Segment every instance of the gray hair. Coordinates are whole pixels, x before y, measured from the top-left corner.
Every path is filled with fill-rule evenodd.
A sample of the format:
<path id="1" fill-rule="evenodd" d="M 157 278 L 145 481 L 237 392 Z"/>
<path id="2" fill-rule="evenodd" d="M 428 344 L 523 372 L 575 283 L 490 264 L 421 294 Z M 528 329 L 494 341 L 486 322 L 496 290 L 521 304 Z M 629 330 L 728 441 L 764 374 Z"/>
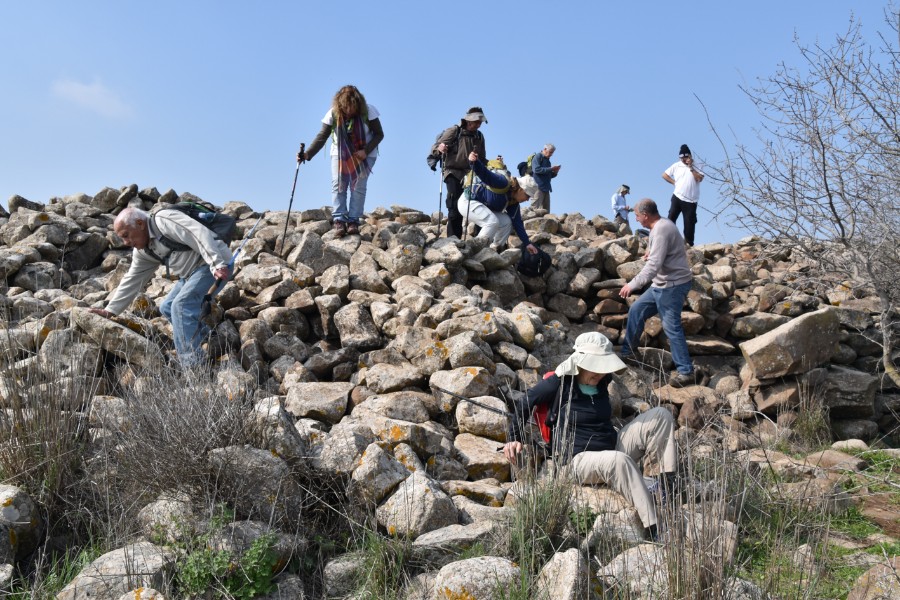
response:
<path id="1" fill-rule="evenodd" d="M 115 217 L 114 225 L 124 226 L 132 230 L 140 225 L 148 222 L 150 217 L 146 211 L 133 207 L 126 207 Z"/>
<path id="2" fill-rule="evenodd" d="M 548 150 L 552 152 L 555 152 L 556 148 L 555 144 L 550 143 L 548 143 L 544 145 L 544 150 Z"/>
<path id="3" fill-rule="evenodd" d="M 617 191 L 618 194 L 622 194 L 623 195 L 629 193 L 630 193 L 630 188 L 628 185 L 622 184 Z"/>
<path id="4" fill-rule="evenodd" d="M 651 198 L 644 198 L 637 203 L 633 208 L 634 212 L 653 217 L 659 215 L 657 204 Z"/>

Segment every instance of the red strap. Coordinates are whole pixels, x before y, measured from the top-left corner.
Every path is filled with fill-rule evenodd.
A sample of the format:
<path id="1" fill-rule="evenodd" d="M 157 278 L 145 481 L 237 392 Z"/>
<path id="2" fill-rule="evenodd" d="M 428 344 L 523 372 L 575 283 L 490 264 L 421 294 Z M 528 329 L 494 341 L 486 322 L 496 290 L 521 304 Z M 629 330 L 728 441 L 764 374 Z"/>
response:
<path id="1" fill-rule="evenodd" d="M 533 412 L 533 416 L 545 443 L 550 443 L 551 439 L 551 433 L 550 428 L 545 424 L 550 408 L 550 403 L 536 405 Z M 547 379 L 555 374 L 553 371 L 546 373 L 543 377 L 543 379 Z"/>

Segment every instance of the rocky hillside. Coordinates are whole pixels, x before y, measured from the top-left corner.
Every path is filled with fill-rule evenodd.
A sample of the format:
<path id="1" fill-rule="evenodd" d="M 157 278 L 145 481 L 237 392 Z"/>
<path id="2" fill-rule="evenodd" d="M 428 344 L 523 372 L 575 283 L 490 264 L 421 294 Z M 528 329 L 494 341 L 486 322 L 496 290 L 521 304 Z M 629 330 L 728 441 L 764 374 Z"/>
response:
<path id="1" fill-rule="evenodd" d="M 292 212 L 286 240 L 281 239 L 287 212 L 258 213 L 245 203 L 229 202 L 222 209 L 239 219 L 237 240 L 262 219 L 236 262 L 236 275 L 220 292 L 211 319 L 216 332 L 208 345 L 220 394 L 253 389 L 252 418 L 266 423 L 271 435 L 258 444 L 217 448 L 204 458 L 210 470 L 229 470 L 223 485 L 259 484 L 234 510 L 239 518 L 288 523 L 298 507 L 268 492 L 290 488 L 287 466 L 299 463 L 346 482 L 348 497 L 373 515 L 380 532 L 409 535 L 427 567 L 410 585 L 407 598 L 489 597 L 477 580 L 515 581 L 520 566 L 501 556 L 474 557 L 464 570 L 454 561 L 459 551 L 495 533 L 518 495 L 499 447 L 506 438 L 505 416 L 457 399 L 462 395 L 501 410 L 570 352 L 575 336 L 596 330 L 620 343 L 628 306 L 617 291 L 641 269 L 645 238 L 624 234 L 602 216 L 524 214 L 532 241 L 553 256 L 553 266 L 542 278 L 523 277 L 514 268 L 522 252 L 515 246 L 498 253 L 478 239 L 437 238 L 435 216 L 399 206 L 371 210 L 359 235 L 334 239 L 325 208 Z M 652 367 L 617 376 L 611 388 L 617 417 L 625 420 L 652 405 L 663 405 L 676 414 L 685 453 L 724 452 L 744 464 L 789 474 L 807 490 L 814 481 L 816 502 L 835 511 L 854 502 L 897 537 L 897 505 L 853 499 L 842 489 L 840 473 L 865 470 L 866 464 L 836 450 L 798 458 L 774 451 L 811 401 L 826 406 L 831 435 L 840 448 L 898 444 L 900 393 L 880 377 L 881 352 L 877 298 L 853 296 L 837 281 L 826 294 L 806 281 L 809 266 L 772 252 L 765 240 L 747 238 L 733 245 L 709 244 L 688 250 L 695 278 L 682 317 L 691 355 L 711 376 L 706 384 L 676 390 L 664 384 L 673 363 L 658 318 L 648 321 L 642 339 L 641 358 Z M 36 202 L 13 196 L 0 220 L 0 273 L 6 282 L 0 305 L 7 316 L 0 342 L 5 374 L 0 377 L 0 403 L 9 408 L 15 400 L 9 377 L 19 369 L 56 363 L 56 383 L 89 393 L 73 393 L 72 410 L 87 414 L 96 439 L 123 434 L 129 417 L 124 367 L 138 376 L 164 368 L 172 360 L 171 328 L 157 308 L 171 286 L 163 269 L 122 318 L 109 321 L 85 309 L 102 306 L 129 267 L 130 252 L 111 230 L 115 214 L 127 205 L 147 208 L 195 197 L 133 186 Z M 605 560 L 594 576 L 606 586 L 629 585 L 636 594 L 654 582 L 623 567 L 624 554 Z M 346 555 L 324 567 L 324 584 L 331 596 L 349 595 L 359 565 Z M 544 569 L 574 573 L 597 566 L 589 548 L 556 554 Z M 161 574 L 172 567 L 165 546 L 139 540 L 148 571 Z M 640 523 L 628 506 L 611 503 L 634 547 L 642 549 Z M 12 564 L 33 552 L 36 542 L 0 550 L 0 561 Z M 171 518 L 169 506 L 146 520 L 148 531 Z M 58 597 L 75 598 L 89 583 L 75 581 Z M 116 592 L 90 597 L 117 598 L 132 588 L 103 581 Z M 550 598 L 577 598 L 579 591 L 558 589 Z M 562 585 L 570 578 L 546 576 L 545 586 Z M 470 596 L 439 596 L 439 590 L 465 590 Z M 306 586 L 293 574 L 278 585 Z M 610 502 L 583 499 L 597 512 Z M 10 497 L 27 504 L 27 495 L 17 488 Z"/>

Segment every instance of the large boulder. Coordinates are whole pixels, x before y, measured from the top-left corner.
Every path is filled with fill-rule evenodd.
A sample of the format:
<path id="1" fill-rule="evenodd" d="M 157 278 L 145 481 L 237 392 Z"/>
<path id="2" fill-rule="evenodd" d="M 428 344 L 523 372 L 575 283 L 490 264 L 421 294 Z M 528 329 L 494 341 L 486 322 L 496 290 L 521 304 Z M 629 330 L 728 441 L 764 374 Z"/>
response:
<path id="1" fill-rule="evenodd" d="M 170 576 L 174 566 L 175 558 L 172 552 L 145 541 L 129 545 L 102 555 L 85 568 L 67 585 L 57 595 L 56 600 L 115 600 L 135 587 L 154 588 L 163 588 Z"/>
<path id="2" fill-rule="evenodd" d="M 427 532 L 457 523 L 457 510 L 450 497 L 441 490 L 440 486 L 422 473 L 412 473 L 376 511 L 377 522 L 391 535 L 408 535 L 415 537 Z"/>
<path id="3" fill-rule="evenodd" d="M 508 559 L 494 556 L 483 556 L 450 563 L 442 568 L 435 579 L 431 600 L 443 600 L 453 598 L 472 600 L 491 600 L 502 596 L 503 591 L 511 589 L 518 584 L 520 577 L 520 567 Z"/>
<path id="4" fill-rule="evenodd" d="M 875 394 L 878 387 L 879 379 L 873 375 L 845 367 L 833 366 L 827 370 L 824 387 L 824 403 L 829 408 L 829 412 L 832 417 L 846 419 L 871 417 L 874 413 Z"/>
<path id="5" fill-rule="evenodd" d="M 224 496 L 242 517 L 272 520 L 278 524 L 295 522 L 303 508 L 306 494 L 295 480 L 287 463 L 269 451 L 244 445 L 219 448 L 211 451 L 208 456 L 209 470 L 219 483 Z"/>
<path id="6" fill-rule="evenodd" d="M 762 335 L 740 344 L 741 352 L 757 378 L 764 379 L 805 372 L 827 361 L 836 352 L 840 333 L 838 315 L 834 310 L 826 307 L 817 311 L 805 314 Z"/>
<path id="7" fill-rule="evenodd" d="M 11 563 L 30 555 L 36 548 L 42 537 L 44 529 L 44 521 L 37 506 L 28 494 L 14 486 L 0 484 L 0 527 L 6 535 L 0 541 L 0 563 L 7 562 Z"/>
<path id="8" fill-rule="evenodd" d="M 336 423 L 341 420 L 347 409 L 349 394 L 354 385 L 346 382 L 314 382 L 310 383 L 297 383 L 289 387 L 284 409 L 293 416 L 302 418 L 307 417 L 325 421 L 329 423 Z"/>
<path id="9" fill-rule="evenodd" d="M 846 600 L 877 600 L 900 597 L 900 578 L 898 574 L 900 570 L 900 556 L 895 556 L 883 563 L 872 567 L 857 579 Z"/>
<path id="10" fill-rule="evenodd" d="M 588 596 L 591 585 L 591 576 L 588 562 L 578 549 L 573 548 L 563 552 L 557 552 L 541 569 L 536 584 L 539 595 L 556 600 L 579 600 Z"/>
<path id="11" fill-rule="evenodd" d="M 134 365 L 149 370 L 160 370 L 164 364 L 164 359 L 160 348 L 155 343 L 131 329 L 105 317 L 92 313 L 88 309 L 74 308 L 70 314 L 71 321 L 79 329 L 85 333 L 88 338 L 105 350 Z"/>

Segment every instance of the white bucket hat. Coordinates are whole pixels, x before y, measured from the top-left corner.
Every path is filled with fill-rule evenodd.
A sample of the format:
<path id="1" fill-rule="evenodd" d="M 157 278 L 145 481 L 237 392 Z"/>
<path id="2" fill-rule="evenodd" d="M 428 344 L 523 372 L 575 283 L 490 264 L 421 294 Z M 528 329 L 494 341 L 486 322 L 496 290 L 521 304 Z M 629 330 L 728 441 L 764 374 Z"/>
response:
<path id="1" fill-rule="evenodd" d="M 615 354 L 612 344 L 609 339 L 599 332 L 588 332 L 580 335 L 576 338 L 573 354 L 556 368 L 555 373 L 560 377 L 577 375 L 579 369 L 603 374 L 614 373 L 627 368 L 624 362 Z"/>
<path id="2" fill-rule="evenodd" d="M 529 198 L 533 198 L 538 191 L 538 187 L 536 182 L 533 177 L 529 175 L 521 176 L 516 178 L 520 186 L 525 192 Z"/>

